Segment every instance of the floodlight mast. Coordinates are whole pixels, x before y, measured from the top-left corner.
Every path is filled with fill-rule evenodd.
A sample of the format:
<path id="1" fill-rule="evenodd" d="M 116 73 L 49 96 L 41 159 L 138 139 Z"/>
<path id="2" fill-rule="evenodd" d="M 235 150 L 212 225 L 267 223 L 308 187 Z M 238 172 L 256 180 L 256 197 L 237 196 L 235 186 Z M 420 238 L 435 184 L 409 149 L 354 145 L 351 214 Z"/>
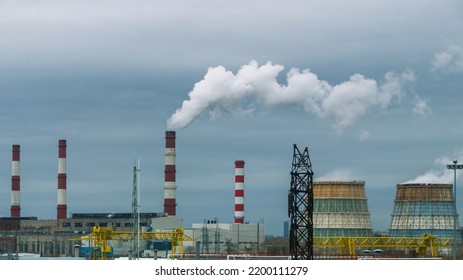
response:
<path id="1" fill-rule="evenodd" d="M 447 169 L 455 170 L 454 171 L 454 178 L 453 191 L 454 211 L 453 216 L 454 220 L 453 239 L 453 259 L 456 260 L 457 258 L 457 252 L 456 254 L 457 248 L 457 221 L 458 221 L 456 205 L 456 170 L 459 169 L 463 169 L 463 165 L 461 164 L 456 164 L 459 162 L 455 159 L 452 164 L 447 165 Z"/>

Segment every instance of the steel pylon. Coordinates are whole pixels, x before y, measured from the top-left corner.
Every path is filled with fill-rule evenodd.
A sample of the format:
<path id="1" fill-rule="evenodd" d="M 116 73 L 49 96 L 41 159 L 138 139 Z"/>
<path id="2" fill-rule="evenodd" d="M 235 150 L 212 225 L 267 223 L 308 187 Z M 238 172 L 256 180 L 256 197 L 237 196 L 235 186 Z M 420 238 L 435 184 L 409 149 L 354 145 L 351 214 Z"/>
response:
<path id="1" fill-rule="evenodd" d="M 291 176 L 291 186 L 288 195 L 288 215 L 290 218 L 290 236 L 289 245 L 292 260 L 313 260 L 313 172 L 307 146 L 302 154 L 294 143 L 294 147 Z"/>

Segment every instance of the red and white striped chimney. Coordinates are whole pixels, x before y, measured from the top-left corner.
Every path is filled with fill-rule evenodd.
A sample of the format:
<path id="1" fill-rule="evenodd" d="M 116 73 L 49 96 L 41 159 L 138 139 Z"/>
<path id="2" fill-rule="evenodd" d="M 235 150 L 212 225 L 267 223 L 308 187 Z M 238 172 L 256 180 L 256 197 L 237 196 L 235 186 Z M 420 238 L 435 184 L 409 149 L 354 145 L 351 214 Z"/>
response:
<path id="1" fill-rule="evenodd" d="M 175 146 L 175 142 L 176 136 L 175 131 L 166 131 L 165 144 L 165 172 L 164 195 L 164 212 L 171 216 L 176 216 L 176 168 L 175 159 L 176 155 Z"/>
<path id="2" fill-rule="evenodd" d="M 244 166 L 245 162 L 241 160 L 237 160 L 236 162 L 235 160 L 235 213 L 234 217 L 235 219 L 235 223 L 239 224 L 243 224 L 244 222 L 244 170 Z"/>
<path id="3" fill-rule="evenodd" d="M 12 175 L 11 179 L 12 183 L 11 208 L 11 217 L 14 218 L 19 218 L 20 216 L 20 145 L 13 145 L 12 148 Z"/>
<path id="4" fill-rule="evenodd" d="M 66 169 L 66 140 L 59 140 L 58 164 L 58 183 L 57 206 L 57 219 L 67 219 L 67 191 L 66 182 L 67 178 Z"/>

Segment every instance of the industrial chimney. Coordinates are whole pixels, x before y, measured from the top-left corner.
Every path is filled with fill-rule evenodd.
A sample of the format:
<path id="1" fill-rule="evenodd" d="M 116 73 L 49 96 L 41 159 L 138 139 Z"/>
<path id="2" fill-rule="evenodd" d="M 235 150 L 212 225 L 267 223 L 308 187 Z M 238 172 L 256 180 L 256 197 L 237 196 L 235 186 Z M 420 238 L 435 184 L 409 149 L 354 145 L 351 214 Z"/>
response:
<path id="1" fill-rule="evenodd" d="M 244 170 L 244 166 L 245 162 L 241 160 L 237 160 L 236 162 L 235 160 L 235 213 L 234 217 L 235 219 L 235 223 L 239 224 L 243 224 L 244 222 Z"/>
<path id="2" fill-rule="evenodd" d="M 67 178 L 66 171 L 66 140 L 59 140 L 58 164 L 58 184 L 57 207 L 57 219 L 67 219 L 67 195 L 66 182 Z"/>
<path id="3" fill-rule="evenodd" d="M 12 175 L 11 179 L 12 183 L 11 208 L 11 217 L 14 218 L 19 218 L 20 216 L 20 145 L 13 145 L 12 148 Z"/>
<path id="4" fill-rule="evenodd" d="M 165 172 L 164 195 L 164 212 L 170 216 L 176 216 L 176 169 L 175 158 L 176 154 L 175 147 L 175 142 L 176 136 L 175 131 L 166 131 L 165 142 Z"/>

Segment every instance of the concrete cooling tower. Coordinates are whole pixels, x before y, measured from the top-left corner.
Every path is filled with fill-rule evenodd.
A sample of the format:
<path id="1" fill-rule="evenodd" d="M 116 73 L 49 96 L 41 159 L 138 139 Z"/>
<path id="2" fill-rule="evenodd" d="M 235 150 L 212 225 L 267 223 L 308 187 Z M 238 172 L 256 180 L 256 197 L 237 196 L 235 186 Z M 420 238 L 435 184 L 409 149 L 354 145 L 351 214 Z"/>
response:
<path id="1" fill-rule="evenodd" d="M 437 237 L 446 237 L 453 238 L 454 230 L 454 214 L 456 213 L 452 188 L 452 184 L 398 184 L 397 189 L 389 232 L 392 237 L 419 237 L 425 234 L 431 234 Z M 460 229 L 457 214 L 457 229 Z M 461 239 L 460 231 L 458 231 L 457 238 Z"/>
<path id="2" fill-rule="evenodd" d="M 313 186 L 314 198 L 314 211 L 313 215 L 314 225 L 314 236 L 341 236 L 360 237 L 373 236 L 372 227 L 367 202 L 367 198 L 365 192 L 365 181 L 324 181 L 322 182 L 314 182 Z"/>

